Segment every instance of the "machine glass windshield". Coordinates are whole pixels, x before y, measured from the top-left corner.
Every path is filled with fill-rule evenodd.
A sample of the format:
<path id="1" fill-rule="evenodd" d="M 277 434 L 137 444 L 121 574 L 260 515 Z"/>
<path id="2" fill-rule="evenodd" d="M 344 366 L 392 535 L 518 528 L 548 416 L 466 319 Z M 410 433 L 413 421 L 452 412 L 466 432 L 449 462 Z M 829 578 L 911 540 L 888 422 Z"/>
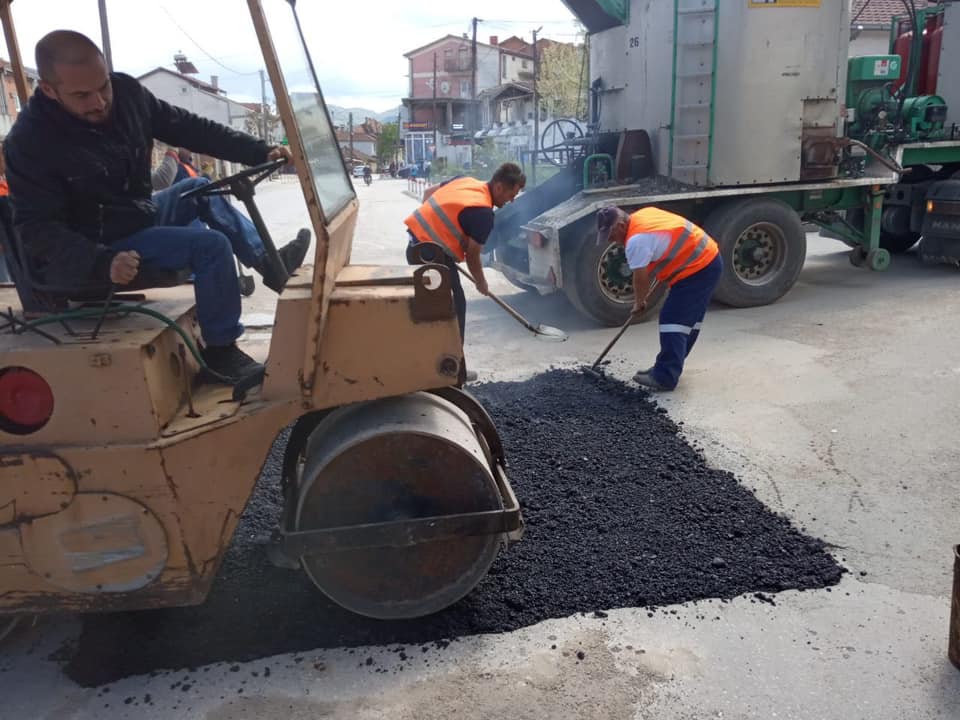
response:
<path id="1" fill-rule="evenodd" d="M 311 67 L 308 52 L 297 24 L 296 13 L 290 0 L 264 0 L 263 5 L 281 70 L 290 97 L 316 193 L 328 221 L 342 210 L 355 195 L 344 167 L 339 148 L 318 83 Z"/>

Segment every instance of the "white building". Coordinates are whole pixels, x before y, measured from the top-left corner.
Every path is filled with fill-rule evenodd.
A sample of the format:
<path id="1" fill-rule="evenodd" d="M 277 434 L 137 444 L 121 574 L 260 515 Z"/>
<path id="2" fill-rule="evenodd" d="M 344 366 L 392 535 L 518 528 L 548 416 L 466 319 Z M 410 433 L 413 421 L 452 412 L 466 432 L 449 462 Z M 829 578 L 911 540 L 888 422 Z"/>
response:
<path id="1" fill-rule="evenodd" d="M 158 98 L 170 104 L 181 107 L 191 112 L 239 131 L 246 132 L 246 120 L 252 111 L 240 103 L 229 99 L 218 86 L 216 76 L 211 77 L 211 82 L 207 83 L 189 75 L 184 75 L 158 66 L 137 79 Z"/>

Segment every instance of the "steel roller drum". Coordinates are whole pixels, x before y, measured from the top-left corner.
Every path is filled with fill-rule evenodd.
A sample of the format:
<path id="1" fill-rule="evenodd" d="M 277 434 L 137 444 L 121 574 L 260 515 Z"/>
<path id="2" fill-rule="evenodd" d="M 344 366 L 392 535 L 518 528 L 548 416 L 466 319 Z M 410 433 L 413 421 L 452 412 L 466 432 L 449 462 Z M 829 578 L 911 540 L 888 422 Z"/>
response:
<path id="1" fill-rule="evenodd" d="M 502 502 L 485 453 L 466 415 L 450 402 L 424 392 L 341 408 L 328 415 L 313 432 L 307 446 L 295 517 L 297 531 L 502 509 Z M 462 598 L 485 576 L 504 538 L 501 534 L 435 540 L 406 547 L 377 547 L 304 555 L 300 561 L 311 579 L 329 598 L 353 612 L 381 619 L 418 617 L 438 611 Z"/>

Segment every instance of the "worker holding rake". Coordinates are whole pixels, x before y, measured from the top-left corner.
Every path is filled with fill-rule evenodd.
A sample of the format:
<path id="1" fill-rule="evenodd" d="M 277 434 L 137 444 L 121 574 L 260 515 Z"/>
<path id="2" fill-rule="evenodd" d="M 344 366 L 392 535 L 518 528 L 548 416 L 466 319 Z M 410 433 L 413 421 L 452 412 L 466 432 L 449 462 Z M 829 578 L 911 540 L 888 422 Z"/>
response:
<path id="1" fill-rule="evenodd" d="M 633 313 L 638 316 L 644 311 L 652 279 L 669 286 L 670 290 L 659 316 L 660 351 L 653 366 L 637 372 L 632 379 L 650 390 L 669 391 L 676 387 L 686 359 L 697 340 L 708 303 L 723 273 L 723 262 L 716 242 L 702 229 L 683 217 L 655 207 L 645 207 L 629 214 L 614 205 L 599 209 L 597 217 L 597 244 L 617 243 L 624 245 L 627 261 L 632 271 L 635 302 Z"/>

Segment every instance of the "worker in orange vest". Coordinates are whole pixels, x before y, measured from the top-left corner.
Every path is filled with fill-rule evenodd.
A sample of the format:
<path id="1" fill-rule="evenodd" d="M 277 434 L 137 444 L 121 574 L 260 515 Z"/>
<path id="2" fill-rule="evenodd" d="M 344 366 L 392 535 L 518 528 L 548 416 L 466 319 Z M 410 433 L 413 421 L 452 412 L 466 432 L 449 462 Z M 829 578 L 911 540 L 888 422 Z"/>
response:
<path id="1" fill-rule="evenodd" d="M 646 309 L 646 299 L 653 278 L 671 288 L 659 316 L 660 351 L 652 368 L 637 372 L 633 378 L 638 384 L 652 390 L 669 391 L 676 387 L 686 359 L 697 340 L 708 304 L 723 272 L 723 262 L 716 242 L 702 229 L 683 217 L 655 207 L 644 207 L 629 215 L 618 207 L 608 205 L 597 212 L 597 243 L 605 245 L 612 242 L 624 245 L 627 262 L 632 271 L 635 300 L 633 312 L 637 316 Z"/>
<path id="2" fill-rule="evenodd" d="M 198 177 L 200 175 L 192 163 L 192 153 L 188 150 L 184 148 L 180 148 L 177 152 L 177 162 L 178 166 L 176 175 L 174 179 L 174 184 L 188 178 Z"/>
<path id="3" fill-rule="evenodd" d="M 494 224 L 494 208 L 500 208 L 512 201 L 525 186 L 526 178 L 519 165 L 508 161 L 497 169 L 488 183 L 469 177 L 456 177 L 444 183 L 426 189 L 423 204 L 405 220 L 408 231 L 407 261 L 411 264 L 430 262 L 445 264 L 449 267 L 455 307 L 462 341 L 464 336 L 465 326 L 466 301 L 456 263 L 465 261 L 479 291 L 486 296 L 488 289 L 480 256 L 482 246 L 489 236 Z M 461 363 L 465 381 L 476 379 L 476 373 L 465 371 L 465 364 Z M 435 247 L 440 245 L 442 252 Z"/>

